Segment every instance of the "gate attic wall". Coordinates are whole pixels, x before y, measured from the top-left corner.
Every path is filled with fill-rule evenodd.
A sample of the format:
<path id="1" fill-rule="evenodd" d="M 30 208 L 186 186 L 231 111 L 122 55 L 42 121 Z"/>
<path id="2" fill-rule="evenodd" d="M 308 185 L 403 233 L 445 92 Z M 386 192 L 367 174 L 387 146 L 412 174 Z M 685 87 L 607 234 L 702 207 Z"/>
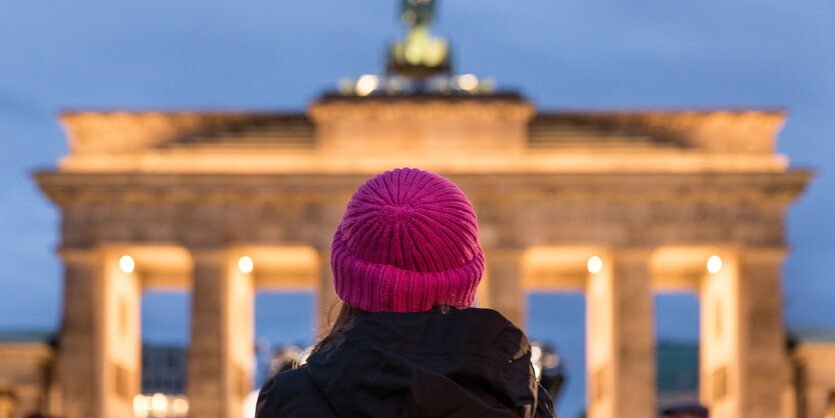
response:
<path id="1" fill-rule="evenodd" d="M 574 112 L 534 114 L 533 105 L 515 94 L 477 96 L 377 97 L 353 98 L 326 95 L 309 107 L 307 114 L 287 114 L 216 112 L 64 112 L 61 117 L 68 134 L 70 153 L 59 161 L 63 172 L 252 173 L 374 173 L 393 167 L 408 165 L 444 173 L 644 172 L 723 172 L 786 171 L 787 159 L 775 153 L 776 136 L 785 119 L 782 111 L 720 111 Z"/>

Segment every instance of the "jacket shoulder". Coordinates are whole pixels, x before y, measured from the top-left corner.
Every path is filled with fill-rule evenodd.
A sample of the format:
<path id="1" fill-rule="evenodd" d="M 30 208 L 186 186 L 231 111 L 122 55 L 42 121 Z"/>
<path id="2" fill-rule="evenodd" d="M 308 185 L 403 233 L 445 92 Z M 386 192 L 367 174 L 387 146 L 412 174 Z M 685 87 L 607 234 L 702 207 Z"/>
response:
<path id="1" fill-rule="evenodd" d="M 537 384 L 537 389 L 538 393 L 537 400 L 537 407 L 534 416 L 537 418 L 555 418 L 556 416 L 555 408 L 554 402 L 550 395 L 544 388 L 541 384 Z"/>
<path id="2" fill-rule="evenodd" d="M 265 382 L 259 393 L 256 410 L 256 418 L 291 417 L 336 417 L 336 415 L 324 397 L 314 385 L 307 372 L 307 365 L 302 367 L 276 374 Z"/>

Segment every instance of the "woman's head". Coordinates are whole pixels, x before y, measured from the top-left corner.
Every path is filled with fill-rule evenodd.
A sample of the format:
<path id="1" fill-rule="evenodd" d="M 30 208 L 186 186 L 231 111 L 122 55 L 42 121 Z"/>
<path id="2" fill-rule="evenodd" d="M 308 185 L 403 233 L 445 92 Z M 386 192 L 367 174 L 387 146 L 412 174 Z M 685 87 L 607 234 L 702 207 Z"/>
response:
<path id="1" fill-rule="evenodd" d="M 414 312 L 425 311 L 437 305 L 448 305 L 459 308 L 471 306 L 484 269 L 484 257 L 478 241 L 478 227 L 472 206 L 463 193 L 452 183 L 439 175 L 416 169 L 405 168 L 385 172 L 370 179 L 355 192 L 334 237 L 331 252 L 331 262 L 337 295 L 348 305 L 365 311 Z"/>

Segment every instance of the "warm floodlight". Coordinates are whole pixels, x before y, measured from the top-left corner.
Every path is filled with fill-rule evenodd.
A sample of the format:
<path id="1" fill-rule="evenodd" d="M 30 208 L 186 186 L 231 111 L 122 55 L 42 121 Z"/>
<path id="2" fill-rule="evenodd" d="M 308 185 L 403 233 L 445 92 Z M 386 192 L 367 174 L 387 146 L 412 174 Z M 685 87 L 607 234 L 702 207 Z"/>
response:
<path id="1" fill-rule="evenodd" d="M 593 274 L 599 273 L 602 269 L 602 264 L 603 266 L 602 259 L 598 256 L 593 256 L 588 260 L 587 267 L 589 272 Z"/>
<path id="2" fill-rule="evenodd" d="M 379 85 L 379 78 L 374 75 L 367 74 L 360 77 L 357 82 L 355 87 L 355 91 L 357 95 L 362 96 L 366 96 L 376 90 Z"/>
<path id="3" fill-rule="evenodd" d="M 254 262 L 252 258 L 248 256 L 242 256 L 238 261 L 238 268 L 243 274 L 248 274 L 252 272 L 254 267 Z"/>
<path id="4" fill-rule="evenodd" d="M 133 399 L 133 406 L 134 414 L 138 416 L 143 416 L 147 415 L 150 407 L 149 403 L 148 398 L 143 395 L 136 395 Z"/>
<path id="5" fill-rule="evenodd" d="M 131 256 L 127 255 L 123 255 L 119 260 L 119 266 L 121 270 L 125 273 L 132 273 L 135 268 L 135 264 L 134 260 Z"/>
<path id="6" fill-rule="evenodd" d="M 707 261 L 707 269 L 709 273 L 713 274 L 717 273 L 721 270 L 722 266 L 722 259 L 716 255 L 712 255 Z"/>
<path id="7" fill-rule="evenodd" d="M 168 402 L 165 395 L 161 393 L 155 393 L 151 399 L 151 404 L 153 411 L 160 412 L 165 412 L 168 406 Z"/>
<path id="8" fill-rule="evenodd" d="M 179 414 L 183 414 L 187 413 L 189 409 L 189 405 L 187 400 L 182 398 L 178 398 L 173 401 L 172 408 L 174 412 Z"/>
<path id="9" fill-rule="evenodd" d="M 475 91 L 478 86 L 478 78 L 473 74 L 465 74 L 457 77 L 457 84 L 459 88 L 466 91 L 471 92 Z"/>

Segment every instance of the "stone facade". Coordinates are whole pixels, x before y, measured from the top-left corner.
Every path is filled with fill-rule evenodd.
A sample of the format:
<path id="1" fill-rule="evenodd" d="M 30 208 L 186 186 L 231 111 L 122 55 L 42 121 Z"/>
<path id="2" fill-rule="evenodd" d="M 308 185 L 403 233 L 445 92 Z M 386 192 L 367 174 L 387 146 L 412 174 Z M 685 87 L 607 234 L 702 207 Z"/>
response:
<path id="1" fill-rule="evenodd" d="M 696 292 L 702 297 L 702 399 L 717 417 L 778 417 L 785 377 L 780 265 L 785 254 L 785 209 L 805 187 L 811 172 L 789 169 L 785 158 L 775 153 L 776 136 L 785 116 L 781 113 L 763 111 L 563 113 L 536 113 L 533 105 L 515 93 L 477 96 L 323 96 L 303 114 L 80 112 L 62 114 L 71 149 L 55 169 L 34 174 L 42 189 L 62 210 L 60 254 L 64 257 L 66 292 L 57 377 L 64 391 L 64 412 L 68 418 L 126 416 L 139 382 L 138 298 L 146 285 L 191 288 L 193 322 L 188 391 L 195 417 L 237 417 L 250 386 L 254 292 L 267 287 L 296 287 L 318 292 L 322 327 L 335 298 L 329 275 L 328 252 L 332 234 L 353 191 L 369 176 L 390 168 L 410 166 L 438 172 L 459 185 L 475 205 L 488 268 L 478 303 L 497 309 L 523 326 L 527 291 L 581 289 L 588 295 L 588 397 L 590 417 L 654 417 L 655 386 L 652 293 L 661 288 Z M 720 255 L 724 266 L 716 275 L 704 271 L 709 256 Z M 123 254 L 135 259 L 136 269 L 127 273 L 116 268 Z M 602 258 L 601 270 L 590 274 L 586 263 L 592 255 Z M 244 255 L 255 261 L 252 272 L 243 272 L 236 263 Z"/>
<path id="2" fill-rule="evenodd" d="M 0 418 L 24 418 L 36 413 L 52 414 L 60 411 L 61 401 L 58 397 L 54 380 L 55 348 L 41 336 L 32 339 L 30 335 L 11 335 L 2 334 L 0 338 Z"/>
<path id="3" fill-rule="evenodd" d="M 790 350 L 788 358 L 790 381 L 785 399 L 785 417 L 800 418 L 811 418 L 816 417 L 835 418 L 835 334 L 815 333 L 804 333 Z"/>

